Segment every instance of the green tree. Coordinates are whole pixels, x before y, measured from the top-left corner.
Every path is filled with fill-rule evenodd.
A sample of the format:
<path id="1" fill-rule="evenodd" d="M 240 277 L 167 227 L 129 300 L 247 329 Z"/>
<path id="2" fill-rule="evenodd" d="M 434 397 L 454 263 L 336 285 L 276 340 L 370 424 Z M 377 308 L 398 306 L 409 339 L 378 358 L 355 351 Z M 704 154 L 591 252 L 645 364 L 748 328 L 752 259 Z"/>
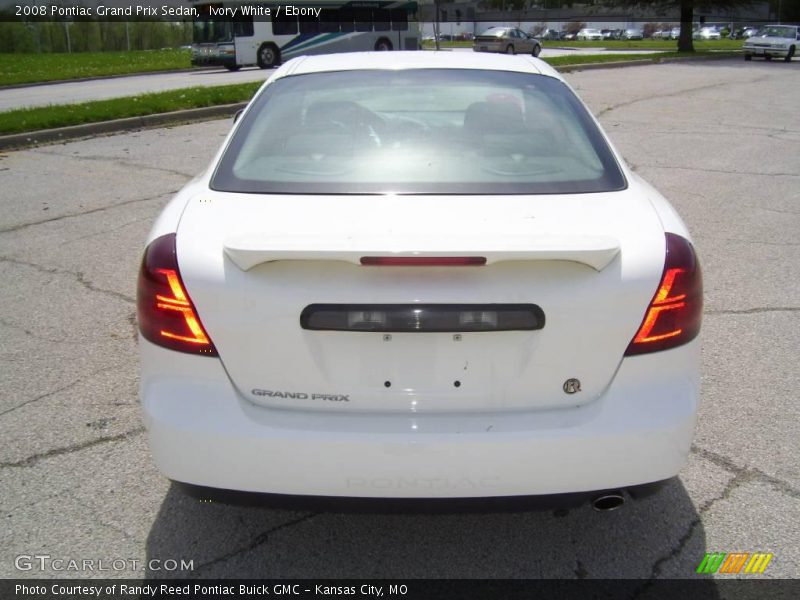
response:
<path id="1" fill-rule="evenodd" d="M 662 9 L 678 8 L 680 12 L 681 31 L 678 43 L 678 51 L 693 52 L 694 48 L 692 37 L 694 21 L 696 11 L 724 8 L 731 8 L 747 6 L 753 4 L 756 0 L 603 0 L 606 5 L 621 7 Z"/>

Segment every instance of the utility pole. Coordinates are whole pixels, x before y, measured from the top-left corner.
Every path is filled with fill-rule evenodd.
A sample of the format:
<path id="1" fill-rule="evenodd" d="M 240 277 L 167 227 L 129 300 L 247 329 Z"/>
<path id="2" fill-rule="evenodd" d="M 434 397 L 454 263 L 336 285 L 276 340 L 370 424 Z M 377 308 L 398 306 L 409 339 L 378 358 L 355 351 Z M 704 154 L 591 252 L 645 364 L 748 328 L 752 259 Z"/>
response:
<path id="1" fill-rule="evenodd" d="M 434 30 L 435 48 L 437 51 L 440 50 L 440 17 L 439 0 L 434 0 L 434 13 L 435 11 L 433 26 Z"/>
<path id="2" fill-rule="evenodd" d="M 69 28 L 70 21 L 66 20 L 63 21 L 67 48 L 67 52 L 71 54 L 71 42 Z"/>

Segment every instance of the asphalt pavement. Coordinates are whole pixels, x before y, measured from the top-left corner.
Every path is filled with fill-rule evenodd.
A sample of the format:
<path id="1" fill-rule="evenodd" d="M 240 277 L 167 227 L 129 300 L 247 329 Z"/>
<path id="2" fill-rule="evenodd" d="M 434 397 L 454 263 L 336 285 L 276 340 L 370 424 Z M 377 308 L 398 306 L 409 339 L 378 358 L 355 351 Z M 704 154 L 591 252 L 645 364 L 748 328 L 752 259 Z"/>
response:
<path id="1" fill-rule="evenodd" d="M 591 107 L 631 166 L 671 200 L 693 233 L 705 276 L 702 403 L 694 448 L 679 479 L 658 494 L 609 513 L 597 513 L 587 506 L 568 510 L 446 515 L 360 515 L 233 507 L 189 499 L 157 472 L 150 457 L 138 407 L 135 305 L 136 276 L 145 236 L 167 199 L 205 166 L 231 125 L 230 120 L 148 130 L 8 153 L 0 157 L 0 377 L 3 393 L 0 397 L 0 577 L 401 577 L 693 578 L 705 552 L 770 552 L 775 555 L 762 577 L 796 577 L 800 570 L 800 374 L 800 112 L 800 71 L 795 64 L 716 60 L 709 63 L 657 65 L 569 74 L 567 78 Z M 127 568 L 103 572 L 19 570 L 17 557 L 40 554 L 67 560 L 127 560 Z M 190 570 L 164 571 L 167 560 L 193 560 Z"/>

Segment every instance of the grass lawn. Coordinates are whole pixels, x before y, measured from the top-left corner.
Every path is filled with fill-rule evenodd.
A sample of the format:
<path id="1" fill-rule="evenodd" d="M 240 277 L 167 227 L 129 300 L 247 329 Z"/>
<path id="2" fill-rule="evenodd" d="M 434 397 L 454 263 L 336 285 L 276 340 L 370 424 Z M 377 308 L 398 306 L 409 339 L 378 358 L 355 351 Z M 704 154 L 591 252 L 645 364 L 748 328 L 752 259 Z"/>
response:
<path id="1" fill-rule="evenodd" d="M 190 68 L 190 51 L 183 49 L 165 49 L 163 50 L 120 52 L 18 54 L 10 53 L 0 54 L 0 86 L 18 84 L 81 78 Z"/>
<path id="2" fill-rule="evenodd" d="M 213 87 L 198 87 L 120 98 L 65 105 L 57 105 L 0 112 L 0 134 L 9 134 L 138 116 L 169 112 L 177 110 L 235 103 L 247 101 L 251 98 L 262 82 L 248 83 Z"/>

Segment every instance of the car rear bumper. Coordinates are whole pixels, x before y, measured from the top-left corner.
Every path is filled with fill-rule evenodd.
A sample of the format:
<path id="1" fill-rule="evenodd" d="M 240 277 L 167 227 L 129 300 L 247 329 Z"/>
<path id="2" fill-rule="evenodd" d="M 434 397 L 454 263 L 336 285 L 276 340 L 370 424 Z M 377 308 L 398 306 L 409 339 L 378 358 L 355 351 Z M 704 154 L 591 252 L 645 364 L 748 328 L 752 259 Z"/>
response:
<path id="1" fill-rule="evenodd" d="M 508 45 L 513 45 L 509 43 L 499 42 L 475 42 L 473 46 L 473 51 L 478 52 L 495 52 L 504 53 Z"/>
<path id="2" fill-rule="evenodd" d="M 745 47 L 742 48 L 745 55 L 758 56 L 767 56 L 785 58 L 789 53 L 789 48 L 776 48 L 754 47 Z"/>
<path id="3" fill-rule="evenodd" d="M 251 492 L 322 496 L 407 498 L 488 497 L 561 494 L 629 487 L 674 477 L 685 462 L 692 439 L 699 396 L 698 341 L 668 351 L 624 359 L 611 385 L 597 400 L 580 407 L 566 407 L 556 410 L 506 413 L 422 414 L 335 413 L 279 410 L 256 406 L 241 397 L 231 384 L 219 359 L 175 353 L 140 339 L 142 363 L 141 399 L 153 456 L 159 469 L 172 480 L 198 486 Z"/>

